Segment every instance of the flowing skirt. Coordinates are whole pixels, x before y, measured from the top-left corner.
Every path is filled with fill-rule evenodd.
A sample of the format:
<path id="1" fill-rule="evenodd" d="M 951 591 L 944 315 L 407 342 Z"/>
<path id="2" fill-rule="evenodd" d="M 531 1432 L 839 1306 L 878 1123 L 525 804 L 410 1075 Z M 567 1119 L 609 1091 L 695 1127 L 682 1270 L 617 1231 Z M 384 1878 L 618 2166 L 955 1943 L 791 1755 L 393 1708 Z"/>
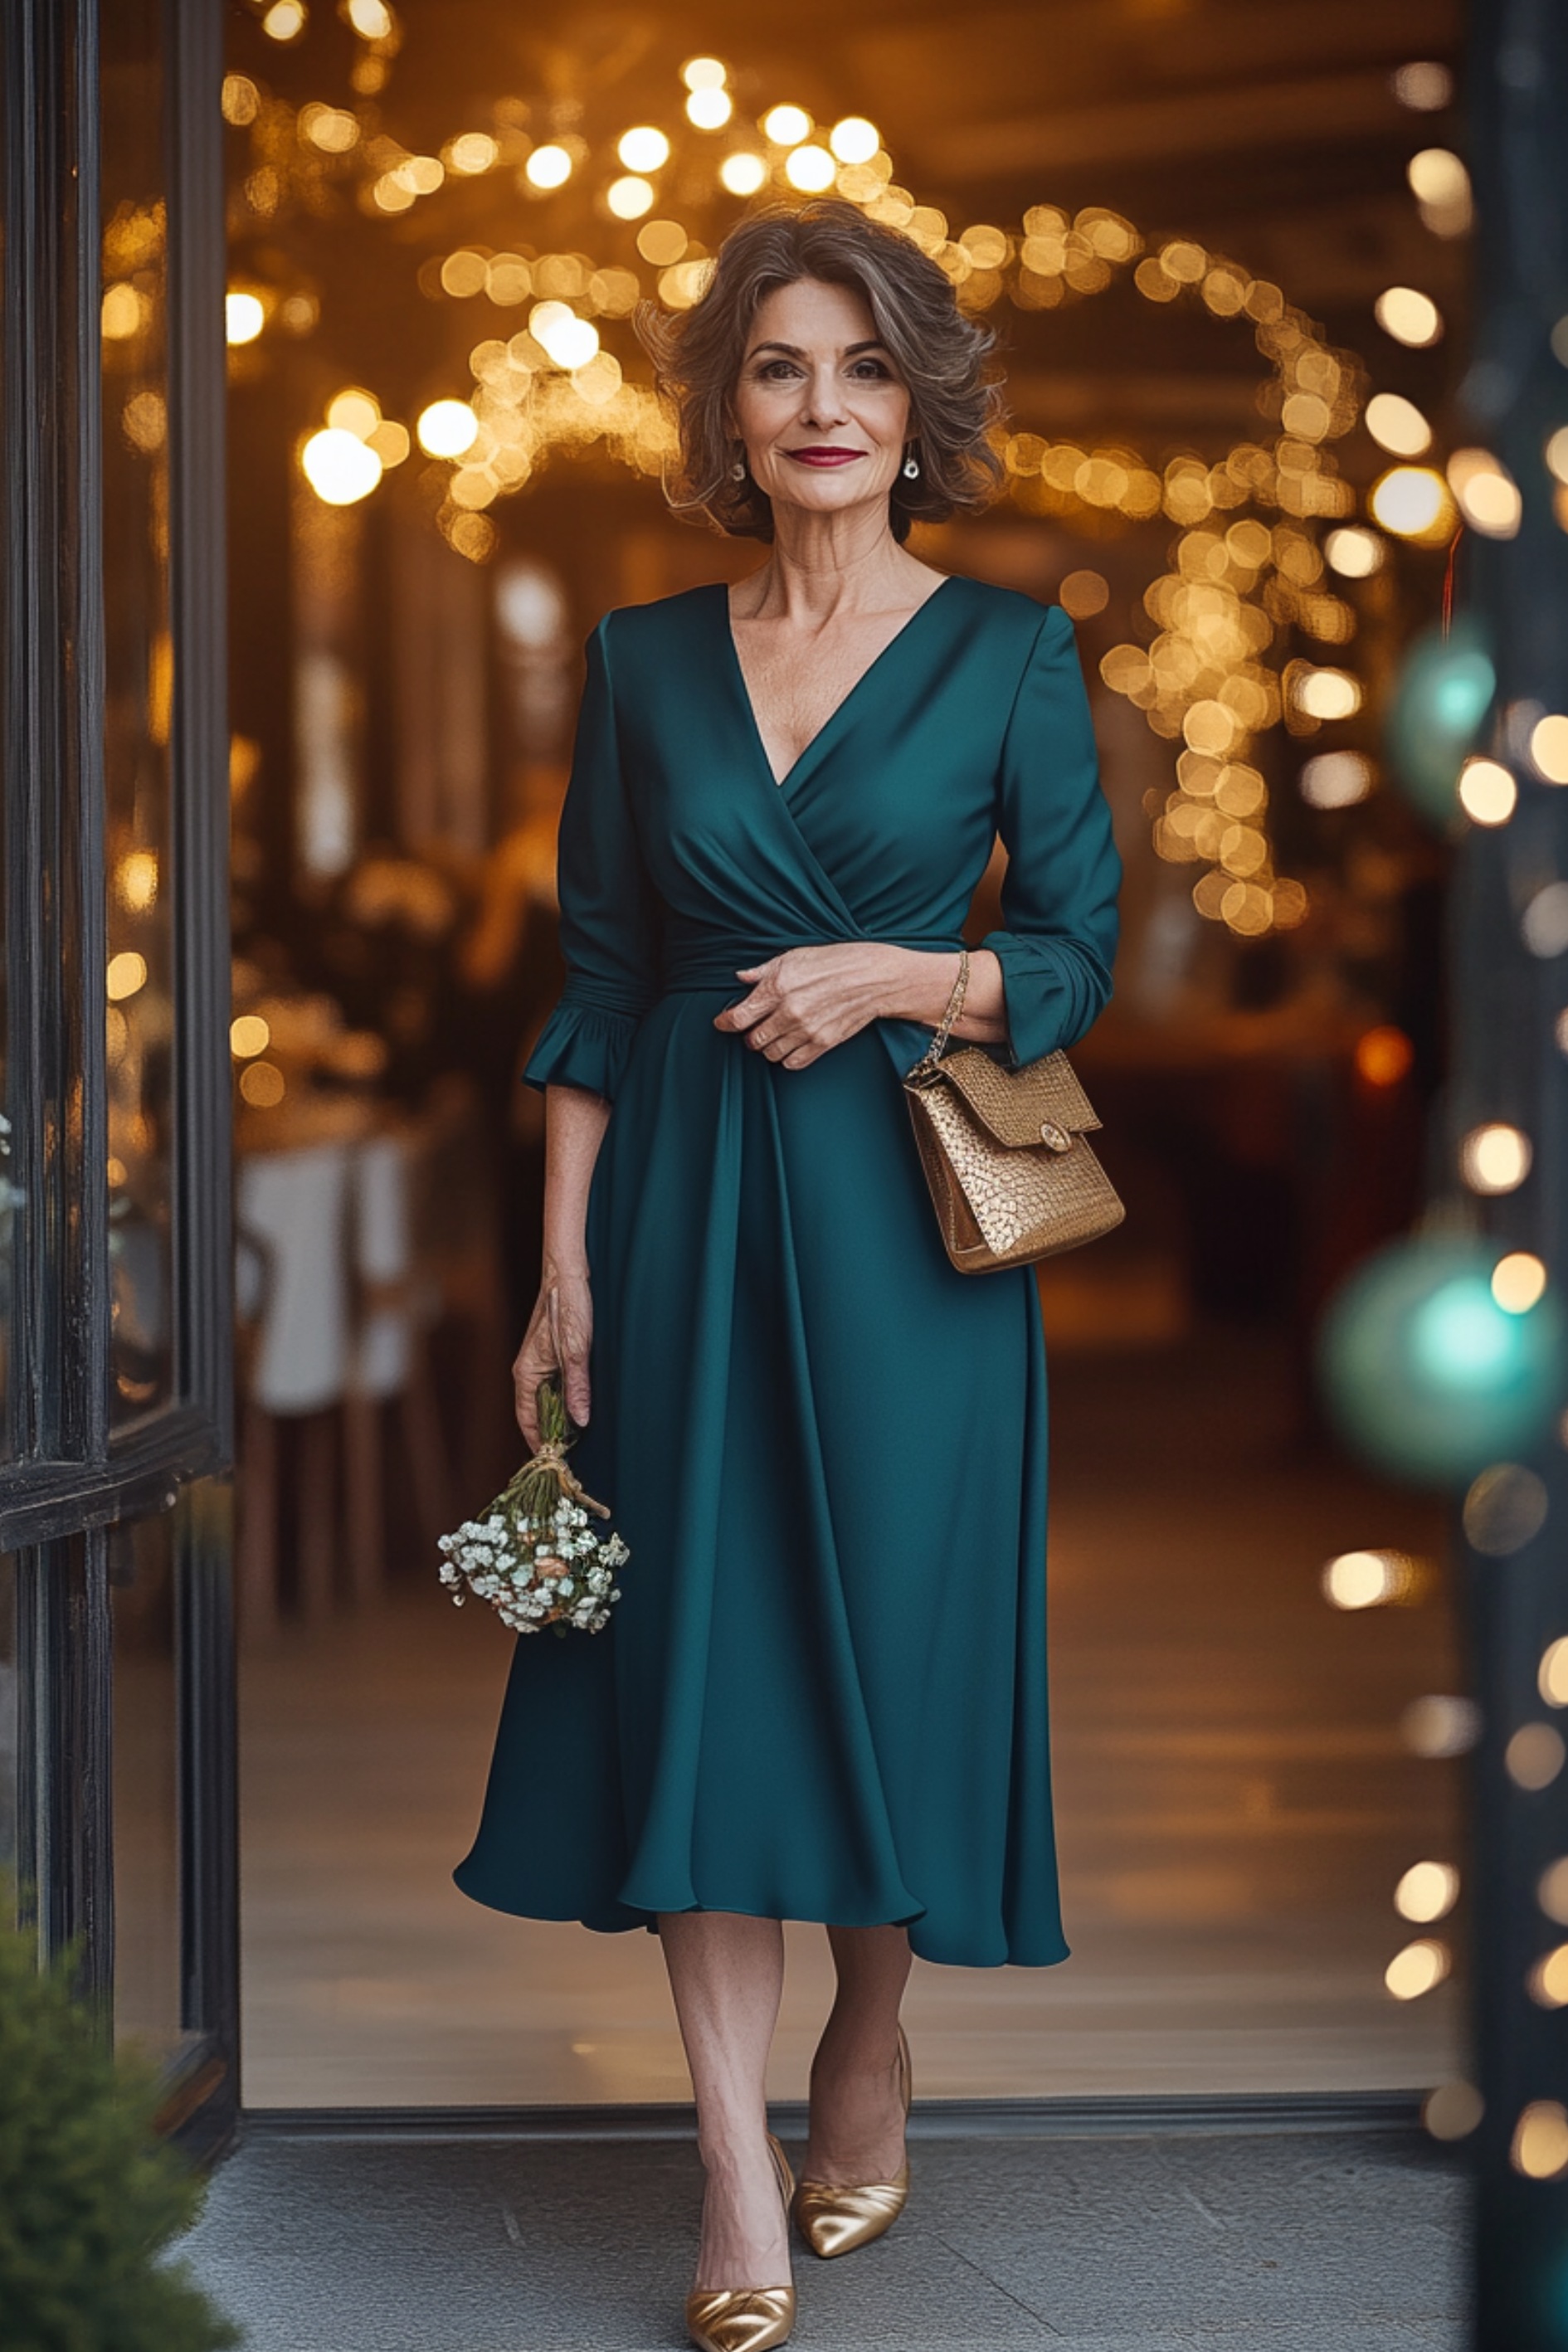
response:
<path id="1" fill-rule="evenodd" d="M 500 1910 L 619 1930 L 693 1907 L 849 1925 L 904 1923 L 921 1957 L 960 1965 L 1049 1964 L 1064 1958 L 1051 1816 L 1046 1650 L 1047 1412 L 1043 1340 L 1031 1272 L 961 1276 L 942 1250 L 894 1062 L 873 1026 L 800 1071 L 784 1071 L 710 1024 L 734 984 L 667 993 L 638 1028 L 593 1177 L 586 1228 L 595 1311 L 592 1419 L 572 1458 L 630 1546 L 621 1601 L 603 1634 L 518 1638 L 479 1830 L 455 1878 L 467 1895 Z"/>

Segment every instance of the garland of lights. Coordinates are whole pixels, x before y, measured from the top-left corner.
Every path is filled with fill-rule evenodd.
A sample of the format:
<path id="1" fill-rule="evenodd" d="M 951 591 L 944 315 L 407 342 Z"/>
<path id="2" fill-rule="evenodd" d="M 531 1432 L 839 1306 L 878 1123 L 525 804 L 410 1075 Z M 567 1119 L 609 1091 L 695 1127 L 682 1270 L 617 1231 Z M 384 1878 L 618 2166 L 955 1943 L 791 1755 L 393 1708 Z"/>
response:
<path id="1" fill-rule="evenodd" d="M 837 193 L 910 237 L 949 277 L 963 309 L 1044 310 L 1101 292 L 1125 273 L 1151 304 L 1196 303 L 1215 319 L 1248 319 L 1270 373 L 1258 398 L 1273 431 L 1236 446 L 1218 465 L 1181 455 L 1159 469 L 1128 447 L 1082 447 L 1021 430 L 1000 434 L 1007 497 L 1026 513 L 1069 518 L 1100 535 L 1163 516 L 1179 527 L 1167 570 L 1145 593 L 1152 641 L 1116 646 L 1100 665 L 1106 686 L 1141 709 L 1153 732 L 1178 744 L 1177 785 L 1153 814 L 1153 846 L 1167 860 L 1203 866 L 1192 895 L 1200 913 L 1249 937 L 1299 923 L 1308 904 L 1301 884 L 1276 873 L 1266 820 L 1268 787 L 1251 755 L 1256 736 L 1281 722 L 1302 737 L 1360 709 L 1363 688 L 1346 660 L 1269 662 L 1269 650 L 1287 625 L 1335 650 L 1348 646 L 1357 625 L 1352 606 L 1325 587 L 1320 527 L 1349 515 L 1355 502 L 1328 448 L 1359 416 L 1360 373 L 1275 286 L 1187 239 L 1150 250 L 1135 225 L 1107 208 L 1031 207 L 1016 231 L 979 224 L 952 237 L 945 216 L 899 184 L 874 124 L 849 117 L 821 137 L 804 109 L 778 105 L 737 138 L 726 65 L 697 58 L 683 68 L 686 116 L 697 135 L 728 134 L 716 176 L 729 195 Z M 437 528 L 460 554 L 484 562 L 499 543 L 488 509 L 524 488 L 553 452 L 598 449 L 636 473 L 658 477 L 674 453 L 671 425 L 650 387 L 628 379 L 595 322 L 626 320 L 647 289 L 640 273 L 578 253 L 459 247 L 420 273 L 425 292 L 527 314 L 514 332 L 486 334 L 469 351 L 470 396 L 434 402 L 416 426 L 434 475 Z M 258 226 L 292 193 L 314 209 L 328 184 L 352 176 L 367 215 L 396 218 L 455 179 L 509 170 L 523 195 L 543 201 L 581 176 L 593 153 L 575 132 L 536 142 L 522 101 L 499 101 L 492 131 L 460 131 L 435 156 L 412 154 L 383 132 L 368 110 L 288 104 L 237 74 L 225 81 L 224 111 L 252 141 L 244 201 Z M 600 204 L 628 228 L 666 308 L 690 308 L 708 284 L 712 257 L 679 221 L 658 213 L 660 174 L 689 179 L 690 162 L 662 131 L 644 124 L 623 134 Z M 328 503 L 353 503 L 409 454 L 411 435 L 357 387 L 338 396 L 300 452 L 307 479 Z M 230 339 L 253 341 L 276 319 L 285 333 L 314 324 L 314 303 L 260 285 L 230 292 Z M 342 14 L 365 45 L 352 76 L 357 91 L 378 89 L 401 36 L 384 0 L 344 0 Z M 296 38 L 306 20 L 298 0 L 273 0 L 261 23 L 273 38 Z M 1364 571 L 1382 555 L 1373 533 L 1344 532 L 1364 542 Z"/>

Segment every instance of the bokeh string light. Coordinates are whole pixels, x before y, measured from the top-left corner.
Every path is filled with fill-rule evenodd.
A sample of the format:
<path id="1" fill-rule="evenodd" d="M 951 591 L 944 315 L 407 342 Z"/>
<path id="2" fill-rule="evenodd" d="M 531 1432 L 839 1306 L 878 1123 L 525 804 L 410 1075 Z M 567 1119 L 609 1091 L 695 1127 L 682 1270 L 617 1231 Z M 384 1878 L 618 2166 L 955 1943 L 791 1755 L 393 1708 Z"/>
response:
<path id="1" fill-rule="evenodd" d="M 1154 308 L 1184 307 L 1251 333 L 1266 372 L 1258 396 L 1268 426 L 1215 462 L 1186 453 L 1156 462 L 1131 446 L 1078 445 L 1020 428 L 1000 436 L 1006 497 L 1025 513 L 1059 518 L 1094 538 L 1163 521 L 1177 526 L 1167 567 L 1144 595 L 1150 641 L 1116 645 L 1100 664 L 1103 680 L 1177 750 L 1174 785 L 1154 820 L 1154 846 L 1166 860 L 1197 866 L 1192 897 L 1201 914 L 1246 938 L 1295 926 L 1308 911 L 1304 887 L 1276 869 L 1258 739 L 1280 724 L 1304 736 L 1354 712 L 1362 692 L 1344 652 L 1356 632 L 1355 610 L 1328 584 L 1321 530 L 1336 525 L 1342 578 L 1365 577 L 1382 562 L 1382 541 L 1346 524 L 1356 502 L 1331 454 L 1360 416 L 1360 368 L 1271 282 L 1189 238 L 1151 243 L 1133 222 L 1106 206 L 1032 205 L 1013 228 L 984 222 L 959 228 L 900 182 L 876 124 L 857 114 L 822 124 L 787 98 L 739 123 L 725 61 L 702 56 L 681 68 L 679 117 L 629 125 L 599 146 L 547 121 L 538 139 L 525 101 L 499 100 L 489 129 L 460 129 L 433 156 L 405 149 L 370 111 L 314 101 L 298 109 L 237 73 L 225 80 L 224 112 L 250 142 L 242 200 L 260 229 L 291 199 L 320 211 L 327 183 L 346 180 L 367 215 L 398 219 L 458 180 L 503 172 L 532 206 L 564 192 L 577 219 L 586 201 L 637 249 L 635 266 L 531 245 L 506 254 L 463 246 L 426 268 L 425 290 L 527 319 L 476 339 L 468 352 L 475 428 L 466 446 L 448 450 L 436 521 L 455 549 L 484 562 L 500 542 L 489 508 L 525 488 L 552 456 L 596 450 L 641 475 L 659 476 L 673 456 L 671 424 L 652 393 L 604 342 L 600 321 L 623 322 L 646 294 L 675 310 L 698 300 L 712 268 L 711 250 L 659 191 L 679 189 L 686 216 L 699 173 L 711 190 L 702 204 L 832 191 L 910 238 L 944 270 L 965 310 L 1049 311 L 1126 284 Z M 382 0 L 343 0 L 362 50 L 351 77 L 357 96 L 380 89 L 401 34 Z M 363 453 L 318 448 L 309 440 L 330 497 L 373 480 Z M 1436 334 L 1440 322 L 1394 297 L 1384 298 L 1406 334 Z M 1423 492 L 1431 530 L 1454 508 L 1447 484 L 1434 472 Z M 1290 664 L 1287 647 L 1299 636 L 1337 651 L 1334 662 Z M 258 289 L 265 334 L 287 305 Z M 1404 446 L 1415 446 L 1415 427 L 1399 405 Z"/>

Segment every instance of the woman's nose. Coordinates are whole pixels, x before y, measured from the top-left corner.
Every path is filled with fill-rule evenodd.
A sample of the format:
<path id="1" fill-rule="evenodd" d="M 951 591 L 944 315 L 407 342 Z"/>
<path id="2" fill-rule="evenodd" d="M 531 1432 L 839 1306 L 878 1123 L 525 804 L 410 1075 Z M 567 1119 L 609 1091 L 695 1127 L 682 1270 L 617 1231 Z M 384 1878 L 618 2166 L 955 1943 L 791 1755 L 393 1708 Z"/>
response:
<path id="1" fill-rule="evenodd" d="M 816 425 L 843 423 L 847 412 L 840 394 L 836 372 L 830 367 L 813 373 L 807 383 L 805 421 Z"/>

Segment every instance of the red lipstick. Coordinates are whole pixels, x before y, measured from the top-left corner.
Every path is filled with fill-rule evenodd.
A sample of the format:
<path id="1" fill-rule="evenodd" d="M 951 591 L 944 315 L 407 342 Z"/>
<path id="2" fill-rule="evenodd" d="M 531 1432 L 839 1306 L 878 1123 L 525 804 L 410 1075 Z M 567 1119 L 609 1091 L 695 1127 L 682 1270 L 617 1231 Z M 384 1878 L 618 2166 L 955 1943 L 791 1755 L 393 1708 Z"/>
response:
<path id="1" fill-rule="evenodd" d="M 814 445 L 787 450 L 782 453 L 795 462 L 826 469 L 843 466 L 858 460 L 866 454 L 858 450 L 826 445 Z"/>

